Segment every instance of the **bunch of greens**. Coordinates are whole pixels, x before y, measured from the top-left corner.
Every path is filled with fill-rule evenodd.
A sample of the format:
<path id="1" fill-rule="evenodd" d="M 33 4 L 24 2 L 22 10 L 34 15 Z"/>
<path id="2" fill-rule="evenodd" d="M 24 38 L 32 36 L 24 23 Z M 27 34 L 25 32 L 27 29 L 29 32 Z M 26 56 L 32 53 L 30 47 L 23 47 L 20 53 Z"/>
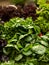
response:
<path id="1" fill-rule="evenodd" d="M 39 10 L 38 8 L 37 13 L 39 16 L 35 22 L 35 24 L 36 24 L 40 27 L 41 31 L 41 32 L 46 33 L 48 30 L 49 32 L 49 4 L 46 3 L 46 0 L 41 1 L 43 0 L 39 0 L 38 2 L 39 6 Z"/>
<path id="2" fill-rule="evenodd" d="M 1 32 L 0 30 L 1 35 L 0 39 L 3 39 L 7 41 L 7 45 L 2 48 L 2 50 L 5 56 L 6 55 L 8 57 L 8 61 L 7 58 L 4 56 L 3 55 L 2 62 L 0 62 L 0 65 L 41 65 L 39 64 L 43 65 L 41 64 L 46 65 L 48 65 L 49 63 L 48 64 L 49 60 L 49 43 L 48 45 L 49 41 L 49 32 L 46 34 L 40 37 L 37 35 L 40 34 L 40 27 L 35 24 L 32 20 L 32 18 L 26 18 L 26 20 L 25 20 L 21 18 L 14 18 L 12 19 L 8 22 L 4 23 L 4 25 L 0 24 L 0 28 Z"/>

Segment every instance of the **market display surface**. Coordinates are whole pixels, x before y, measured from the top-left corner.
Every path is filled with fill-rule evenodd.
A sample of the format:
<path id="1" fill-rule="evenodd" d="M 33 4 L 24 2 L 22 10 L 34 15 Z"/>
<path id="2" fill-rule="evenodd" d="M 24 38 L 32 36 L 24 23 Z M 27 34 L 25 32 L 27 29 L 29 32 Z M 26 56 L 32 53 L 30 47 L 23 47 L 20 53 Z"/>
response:
<path id="1" fill-rule="evenodd" d="M 16 7 L 11 6 L 5 7 L 0 7 L 0 65 L 49 65 L 49 4 L 45 1 L 47 0 L 37 0 L 39 1 L 35 4 L 36 3 L 24 5 L 23 7 L 19 5 L 15 6 Z"/>

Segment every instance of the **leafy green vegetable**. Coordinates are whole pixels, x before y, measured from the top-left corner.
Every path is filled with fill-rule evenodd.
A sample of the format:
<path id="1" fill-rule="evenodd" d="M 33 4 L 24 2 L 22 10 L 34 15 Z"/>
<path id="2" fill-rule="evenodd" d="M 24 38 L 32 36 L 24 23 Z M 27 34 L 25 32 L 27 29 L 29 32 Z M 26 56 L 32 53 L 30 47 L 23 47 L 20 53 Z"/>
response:
<path id="1" fill-rule="evenodd" d="M 3 52 L 6 56 L 7 54 L 9 58 L 9 60 L 7 63 L 5 60 L 4 64 L 2 61 L 1 65 L 3 64 L 8 65 L 16 65 L 14 64 L 19 65 L 19 64 L 22 65 L 39 65 L 39 62 L 37 61 L 44 62 L 47 60 L 48 63 L 49 59 L 48 57 L 49 53 L 48 50 L 49 52 L 49 47 L 48 49 L 49 45 L 48 43 L 49 39 L 49 33 L 47 33 L 47 34 L 40 37 L 38 35 L 40 32 L 40 27 L 35 24 L 32 20 L 32 18 L 26 18 L 26 20 L 25 20 L 21 18 L 14 18 L 12 19 L 8 22 L 4 23 L 4 25 L 1 25 L 2 30 L 1 28 L 3 34 L 1 34 L 2 38 L 1 36 L 1 39 L 5 38 L 3 39 L 7 40 L 7 45 L 3 48 Z M 4 34 L 6 36 L 3 37 Z M 12 59 L 13 61 L 14 62 L 11 61 Z M 16 64 L 15 62 L 16 60 Z"/>
<path id="2" fill-rule="evenodd" d="M 43 46 L 41 45 L 37 45 L 33 47 L 32 50 L 36 52 L 34 53 L 40 54 L 44 54 L 46 50 L 47 49 Z"/>
<path id="3" fill-rule="evenodd" d="M 41 64 L 45 65 L 49 65 L 49 31 L 48 33 L 49 27 L 49 4 L 46 4 L 46 0 L 43 0 L 43 3 L 42 0 L 38 0 L 38 2 L 40 10 L 37 11 L 37 14 L 40 16 L 35 20 L 37 21 L 33 21 L 31 17 L 25 19 L 17 17 L 17 18 L 10 19 L 10 21 L 4 23 L 4 25 L 0 24 L 0 39 L 3 39 L 7 41 L 7 45 L 2 48 L 2 43 L 1 46 L 1 51 L 4 55 L 1 54 L 1 58 L 3 55 L 4 61 L 4 63 L 2 59 L 2 63 L 0 60 L 0 65 L 43 65 Z M 40 33 L 43 33 L 42 36 L 39 36 Z M 5 56 L 9 57 L 8 58 L 8 62 L 7 59 Z M 1 40 L 0 42 L 1 44 Z M 5 60 L 6 58 L 6 62 Z"/>
<path id="4" fill-rule="evenodd" d="M 49 4 L 46 3 L 46 0 L 41 1 L 43 0 L 39 0 L 39 10 L 37 10 L 37 13 L 39 16 L 35 22 L 35 24 L 39 26 L 41 30 L 42 33 L 46 33 L 49 29 Z"/>

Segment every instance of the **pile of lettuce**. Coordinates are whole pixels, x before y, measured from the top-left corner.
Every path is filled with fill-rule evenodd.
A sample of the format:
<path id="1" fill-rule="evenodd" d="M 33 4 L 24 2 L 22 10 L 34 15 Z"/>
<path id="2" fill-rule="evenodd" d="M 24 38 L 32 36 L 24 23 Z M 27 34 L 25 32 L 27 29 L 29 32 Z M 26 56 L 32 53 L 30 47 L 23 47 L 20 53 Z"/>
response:
<path id="1" fill-rule="evenodd" d="M 2 48 L 3 53 L 4 55 L 2 59 L 2 63 L 0 60 L 0 65 L 41 65 L 39 64 L 43 65 L 41 64 L 46 65 L 48 65 L 49 63 L 49 32 L 48 32 L 44 35 L 40 37 L 39 35 L 41 31 L 39 26 L 36 25 L 32 20 L 32 18 L 26 18 L 26 20 L 25 20 L 21 18 L 14 18 L 12 19 L 8 22 L 4 23 L 4 25 L 2 24 L 0 24 L 0 39 L 5 40 L 7 41 L 7 45 L 3 47 Z M 6 56 L 8 57 L 8 61 L 6 58 L 5 60 L 5 57 Z"/>
<path id="2" fill-rule="evenodd" d="M 49 32 L 49 4 L 46 3 L 46 0 L 41 1 L 43 0 L 38 0 L 39 7 L 38 8 L 37 13 L 39 16 L 35 22 L 35 24 L 39 26 L 41 30 L 41 31 L 43 34 L 47 32 L 48 30 Z"/>

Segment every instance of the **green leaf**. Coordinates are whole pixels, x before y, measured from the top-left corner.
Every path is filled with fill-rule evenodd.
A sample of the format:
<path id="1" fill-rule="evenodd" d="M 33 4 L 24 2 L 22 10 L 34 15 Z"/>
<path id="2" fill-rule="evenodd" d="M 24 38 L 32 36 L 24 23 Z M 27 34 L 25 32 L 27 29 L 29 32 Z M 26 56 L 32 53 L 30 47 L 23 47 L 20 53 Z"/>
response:
<path id="1" fill-rule="evenodd" d="M 46 52 L 46 48 L 44 46 L 40 45 L 35 45 L 37 46 L 33 46 L 32 51 L 33 51 L 38 54 L 42 55 Z"/>
<path id="2" fill-rule="evenodd" d="M 23 57 L 23 56 L 24 55 L 20 54 L 16 56 L 15 59 L 17 61 L 21 60 Z"/>
<path id="3" fill-rule="evenodd" d="M 7 44 L 6 48 L 14 48 L 19 51 L 19 47 L 18 49 L 17 45 L 9 44 Z"/>
<path id="4" fill-rule="evenodd" d="M 23 51 L 23 54 L 26 56 L 28 56 L 32 54 L 32 52 L 30 50 L 26 52 Z"/>
<path id="5" fill-rule="evenodd" d="M 46 36 L 41 36 L 41 37 L 44 41 L 48 41 L 48 36 L 44 35 Z"/>
<path id="6" fill-rule="evenodd" d="M 48 43 L 44 41 L 41 40 L 40 43 L 45 46 L 48 46 Z"/>
<path id="7" fill-rule="evenodd" d="M 23 46 L 19 43 L 17 43 L 18 48 L 23 48 Z"/>
<path id="8" fill-rule="evenodd" d="M 26 42 L 31 42 L 32 40 L 32 36 L 30 35 L 28 35 L 25 39 Z"/>
<path id="9" fill-rule="evenodd" d="M 38 34 L 40 33 L 40 27 L 39 27 L 35 25 L 34 28 L 34 29 L 37 35 Z"/>
<path id="10" fill-rule="evenodd" d="M 26 52 L 32 48 L 32 44 L 26 44 L 25 48 L 23 50 Z"/>

